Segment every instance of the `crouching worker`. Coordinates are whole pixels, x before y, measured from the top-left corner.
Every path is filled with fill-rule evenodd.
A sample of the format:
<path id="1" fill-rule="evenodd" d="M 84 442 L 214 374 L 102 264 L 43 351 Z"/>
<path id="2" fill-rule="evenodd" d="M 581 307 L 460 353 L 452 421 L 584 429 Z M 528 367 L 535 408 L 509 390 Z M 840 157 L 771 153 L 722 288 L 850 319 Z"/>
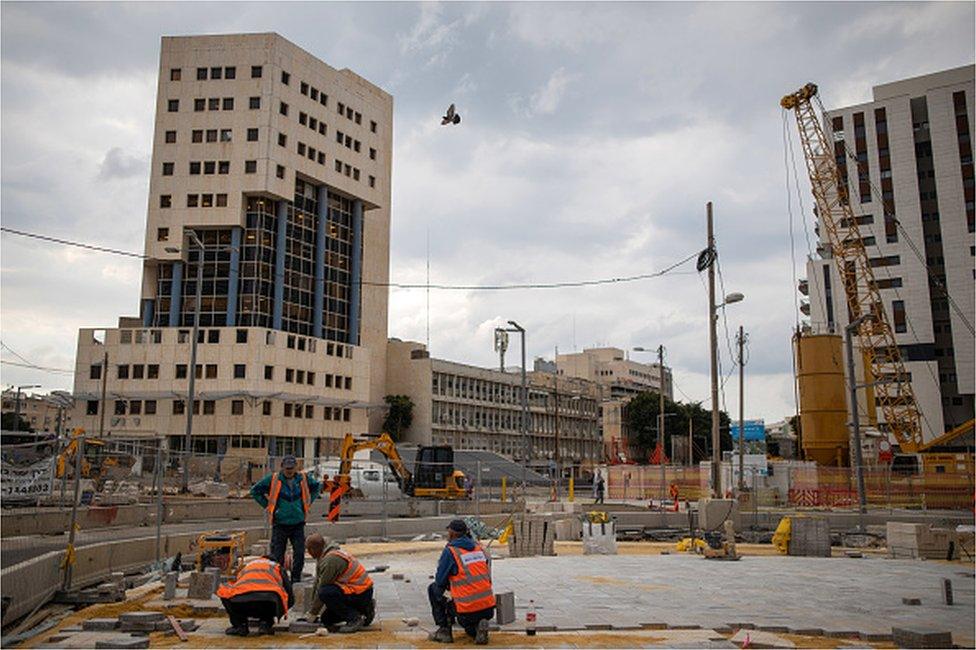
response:
<path id="1" fill-rule="evenodd" d="M 453 643 L 452 625 L 456 620 L 469 636 L 474 638 L 476 644 L 483 645 L 488 643 L 489 620 L 494 616 L 495 600 L 491 581 L 489 556 L 471 536 L 464 520 L 454 519 L 448 526 L 448 543 L 442 553 L 438 564 L 434 582 L 429 585 L 428 592 L 433 617 L 438 629 L 430 634 L 430 640 L 442 643 Z M 449 591 L 451 596 L 450 602 L 444 595 L 445 591 Z"/>
<path id="2" fill-rule="evenodd" d="M 308 610 L 307 620 L 319 619 L 331 632 L 354 633 L 371 624 L 375 616 L 375 601 L 373 597 L 373 582 L 365 568 L 356 558 L 340 549 L 339 545 L 319 534 L 312 534 L 306 541 L 306 548 L 309 554 L 316 562 L 315 597 Z M 319 618 L 319 612 L 324 608 Z"/>
<path id="3" fill-rule="evenodd" d="M 285 572 L 280 565 L 269 557 L 265 556 L 247 562 L 238 574 L 236 580 L 220 586 L 216 593 L 221 599 L 230 619 L 231 626 L 224 633 L 228 635 L 245 636 L 249 634 L 248 618 L 255 618 L 259 620 L 258 634 L 274 634 L 273 627 L 275 620 L 285 616 L 294 601 L 292 586 Z"/>

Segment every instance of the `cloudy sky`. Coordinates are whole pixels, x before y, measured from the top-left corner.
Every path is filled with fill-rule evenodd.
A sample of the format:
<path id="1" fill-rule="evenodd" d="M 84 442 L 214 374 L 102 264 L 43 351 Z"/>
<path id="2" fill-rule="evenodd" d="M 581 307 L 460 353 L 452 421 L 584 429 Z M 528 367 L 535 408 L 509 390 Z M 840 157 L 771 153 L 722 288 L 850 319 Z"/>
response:
<path id="1" fill-rule="evenodd" d="M 872 85 L 971 63 L 974 58 L 974 3 L 455 3 L 445 4 L 3 3 L 0 48 L 2 163 L 0 217 L 5 226 L 132 251 L 142 250 L 159 45 L 162 35 L 276 31 L 337 68 L 348 67 L 395 95 L 392 281 L 424 282 L 428 243 L 431 282 L 479 284 L 568 281 L 635 275 L 663 268 L 705 247 L 705 203 L 712 200 L 725 289 L 746 294 L 746 301 L 727 309 L 729 334 L 741 324 L 751 336 L 745 415 L 777 420 L 794 410 L 789 336 L 796 320 L 780 96 L 810 80 L 819 83 L 827 107 L 871 100 Z M 666 347 L 681 399 L 708 400 L 707 296 L 705 285 L 690 262 L 662 278 L 593 288 L 502 292 L 430 292 L 430 343 L 434 356 L 476 364 L 494 364 L 491 331 L 511 318 L 527 327 L 529 358 L 598 345 Z M 2 235 L 0 330 L 3 360 L 45 366 L 47 372 L 2 364 L 2 383 L 69 389 L 75 346 L 79 326 L 112 326 L 119 315 L 138 313 L 140 262 Z M 427 340 L 425 291 L 393 290 L 389 334 L 406 339 Z M 804 188 L 804 216 L 793 199 L 798 274 L 802 276 L 810 201 Z M 459 128 L 440 128 L 437 117 L 453 101 L 464 118 Z M 725 407 L 738 412 L 737 383 L 729 379 Z M 732 368 L 724 326 L 719 333 L 725 372 Z"/>

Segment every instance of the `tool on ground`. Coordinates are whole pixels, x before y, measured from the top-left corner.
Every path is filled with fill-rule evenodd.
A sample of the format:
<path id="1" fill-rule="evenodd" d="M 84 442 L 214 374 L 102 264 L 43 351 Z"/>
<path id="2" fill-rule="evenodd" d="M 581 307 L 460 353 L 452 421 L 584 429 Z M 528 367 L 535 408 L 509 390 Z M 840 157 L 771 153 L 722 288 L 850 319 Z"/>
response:
<path id="1" fill-rule="evenodd" d="M 731 561 L 737 561 L 742 557 L 738 555 L 736 548 L 734 525 L 731 521 L 727 520 L 724 523 L 724 533 L 720 541 L 717 545 L 710 538 L 710 534 L 705 532 L 705 539 L 710 543 L 700 550 L 704 558 L 709 559 Z"/>

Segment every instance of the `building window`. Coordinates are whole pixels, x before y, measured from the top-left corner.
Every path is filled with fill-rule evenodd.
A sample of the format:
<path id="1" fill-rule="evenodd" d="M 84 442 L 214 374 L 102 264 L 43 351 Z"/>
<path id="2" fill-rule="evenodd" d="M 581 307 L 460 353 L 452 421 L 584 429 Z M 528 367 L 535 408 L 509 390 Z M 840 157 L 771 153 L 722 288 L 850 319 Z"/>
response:
<path id="1" fill-rule="evenodd" d="M 175 379 L 187 379 L 187 364 L 176 364 L 175 369 Z"/>
<path id="2" fill-rule="evenodd" d="M 254 96 L 249 98 L 249 109 L 260 109 L 261 100 L 260 96 Z"/>
<path id="3" fill-rule="evenodd" d="M 220 142 L 232 142 L 232 129 L 220 129 Z"/>
<path id="4" fill-rule="evenodd" d="M 129 366 L 126 364 L 121 364 L 117 366 L 117 379 L 129 379 Z"/>
<path id="5" fill-rule="evenodd" d="M 285 379 L 285 383 L 294 383 L 294 369 L 286 368 Z"/>
<path id="6" fill-rule="evenodd" d="M 220 98 L 209 98 L 208 103 L 208 110 L 213 111 L 220 110 Z"/>
<path id="7" fill-rule="evenodd" d="M 278 135 L 277 139 L 278 145 L 283 147 L 286 146 L 287 142 L 287 136 L 283 133 L 278 133 Z"/>
<path id="8" fill-rule="evenodd" d="M 174 130 L 169 130 L 165 132 L 165 143 L 171 144 L 177 142 L 177 132 Z"/>
<path id="9" fill-rule="evenodd" d="M 308 121 L 308 117 L 306 113 L 302 112 L 300 112 L 299 117 L 299 123 L 302 125 L 307 125 Z"/>
<path id="10" fill-rule="evenodd" d="M 193 130 L 191 134 L 191 143 L 202 143 L 204 136 L 204 132 L 201 128 L 201 130 Z"/>
<path id="11" fill-rule="evenodd" d="M 310 96 L 313 101 L 318 100 L 319 96 L 319 92 L 316 88 L 312 87 L 310 91 Z"/>
<path id="12" fill-rule="evenodd" d="M 216 364 L 206 364 L 206 375 L 205 375 L 207 379 L 216 379 L 218 376 L 218 368 Z"/>
<path id="13" fill-rule="evenodd" d="M 159 375 L 159 364 L 148 364 L 146 367 L 146 375 L 147 379 L 158 379 Z"/>
<path id="14" fill-rule="evenodd" d="M 209 175 L 213 175 L 216 170 L 216 161 L 204 161 L 203 168 L 204 174 Z"/>
<path id="15" fill-rule="evenodd" d="M 343 421 L 348 422 L 350 421 L 351 417 L 351 412 L 349 408 L 345 408 L 342 413 Z"/>
<path id="16" fill-rule="evenodd" d="M 312 371 L 308 371 L 306 375 L 306 384 L 314 386 L 315 384 L 315 372 Z"/>
<path id="17" fill-rule="evenodd" d="M 114 415 L 126 415 L 126 402 L 123 400 L 116 400 L 114 403 Z"/>
<path id="18" fill-rule="evenodd" d="M 227 193 L 218 193 L 215 198 L 216 200 L 216 207 L 227 207 Z"/>
<path id="19" fill-rule="evenodd" d="M 234 364 L 234 379 L 242 379 L 246 378 L 246 364 Z"/>
<path id="20" fill-rule="evenodd" d="M 170 81 L 181 81 L 181 68 L 172 68 L 170 71 Z"/>
<path id="21" fill-rule="evenodd" d="M 167 241 L 169 238 L 169 228 L 165 227 L 161 227 L 157 229 L 157 241 Z"/>
<path id="22" fill-rule="evenodd" d="M 288 85 L 290 82 L 290 75 L 287 71 L 282 71 L 281 74 L 281 83 Z"/>
<path id="23" fill-rule="evenodd" d="M 227 97 L 223 98 L 222 109 L 226 111 L 234 109 L 234 97 Z"/>
<path id="24" fill-rule="evenodd" d="M 207 193 L 200 195 L 200 207 L 208 208 L 213 207 L 213 194 Z"/>
<path id="25" fill-rule="evenodd" d="M 369 151 L 369 158 L 372 160 L 376 160 L 377 150 L 374 148 L 370 148 Z"/>
<path id="26" fill-rule="evenodd" d="M 248 337 L 248 330 L 244 329 L 237 329 L 236 332 L 236 343 L 241 344 L 247 343 Z"/>
<path id="27" fill-rule="evenodd" d="M 155 415 L 157 412 L 157 400 L 146 400 L 144 403 L 144 415 Z"/>
<path id="28" fill-rule="evenodd" d="M 358 112 L 356 112 L 355 115 L 354 120 L 356 124 L 361 124 L 362 115 Z"/>
<path id="29" fill-rule="evenodd" d="M 163 162 L 162 165 L 162 176 L 172 176 L 174 169 L 174 162 Z"/>
<path id="30" fill-rule="evenodd" d="M 215 412 L 215 400 L 205 400 L 203 403 L 203 415 L 213 415 Z"/>
<path id="31" fill-rule="evenodd" d="M 300 82 L 300 90 L 301 94 L 306 95 L 308 95 L 309 91 L 309 87 L 308 83 L 304 82 Z"/>
<path id="32" fill-rule="evenodd" d="M 257 164 L 256 160 L 245 160 L 244 170 L 246 174 L 252 174 L 256 173 L 257 169 Z"/>
<path id="33" fill-rule="evenodd" d="M 179 100 L 175 99 L 169 99 L 168 102 L 168 112 L 179 112 Z"/>
<path id="34" fill-rule="evenodd" d="M 900 300 L 896 300 L 892 302 L 892 309 L 894 328 L 896 333 L 903 333 L 907 332 L 907 321 L 904 301 Z"/>
<path id="35" fill-rule="evenodd" d="M 318 155 L 317 161 L 320 165 L 324 165 L 325 163 L 325 156 L 324 152 L 319 152 Z"/>
<path id="36" fill-rule="evenodd" d="M 185 402 L 182 400 L 173 400 L 172 409 L 172 415 L 185 415 Z"/>
<path id="37" fill-rule="evenodd" d="M 206 108 L 206 100 L 203 98 L 196 98 L 194 101 L 194 112 L 203 112 Z"/>
<path id="38" fill-rule="evenodd" d="M 376 133 L 377 131 L 377 122 L 375 121 L 370 121 L 370 129 L 372 133 Z"/>
<path id="39" fill-rule="evenodd" d="M 218 174 L 224 175 L 229 174 L 230 166 L 230 161 L 218 161 Z"/>
<path id="40" fill-rule="evenodd" d="M 232 67 L 224 67 L 224 78 L 228 80 L 232 80 L 236 78 L 236 67 L 230 66 Z"/>
<path id="41" fill-rule="evenodd" d="M 280 114 L 287 116 L 288 114 L 288 104 L 283 102 L 280 102 L 279 110 Z"/>
<path id="42" fill-rule="evenodd" d="M 231 415 L 243 415 L 244 409 L 244 404 L 243 400 L 232 400 L 231 405 Z"/>
<path id="43" fill-rule="evenodd" d="M 276 172 L 276 176 L 280 179 L 284 179 L 285 177 L 285 170 L 284 166 L 280 165 L 277 165 Z"/>
<path id="44" fill-rule="evenodd" d="M 334 167 L 336 172 L 341 173 L 343 165 L 342 164 L 337 158 L 335 161 Z"/>
<path id="45" fill-rule="evenodd" d="M 262 66 L 251 66 L 251 78 L 262 78 Z"/>
<path id="46" fill-rule="evenodd" d="M 217 136 L 218 132 L 217 129 L 208 129 L 206 131 L 205 138 L 207 143 L 212 143 L 217 142 Z"/>
<path id="47" fill-rule="evenodd" d="M 352 388 L 352 378 L 350 377 L 345 377 L 344 380 L 344 386 L 346 390 L 351 390 Z"/>
<path id="48" fill-rule="evenodd" d="M 284 417 L 291 417 L 292 415 L 292 404 L 290 403 L 285 403 L 283 406 L 283 413 Z"/>
<path id="49" fill-rule="evenodd" d="M 213 67 L 210 71 L 210 78 L 214 80 L 218 80 L 222 78 L 222 67 Z"/>
<path id="50" fill-rule="evenodd" d="M 321 105 L 326 106 L 327 106 L 328 96 L 324 92 L 322 92 L 319 100 Z"/>
<path id="51" fill-rule="evenodd" d="M 98 415 L 98 408 L 99 402 L 96 400 L 88 400 L 86 404 L 86 415 Z"/>
<path id="52" fill-rule="evenodd" d="M 101 379 L 101 364 L 92 364 L 90 367 L 90 379 L 95 380 Z"/>
<path id="53" fill-rule="evenodd" d="M 272 413 L 272 403 L 269 401 L 264 401 L 262 404 L 262 414 L 269 417 Z"/>
<path id="54" fill-rule="evenodd" d="M 201 172 L 201 162 L 197 161 L 191 161 L 189 164 L 189 175 L 199 175 Z"/>
<path id="55" fill-rule="evenodd" d="M 370 175 L 368 179 L 368 183 L 370 188 L 374 188 L 375 186 L 375 177 L 371 175 Z"/>
<path id="56" fill-rule="evenodd" d="M 206 67 L 198 67 L 196 73 L 197 71 L 197 80 L 206 80 L 207 78 L 208 71 Z"/>
<path id="57" fill-rule="evenodd" d="M 273 380 L 274 367 L 270 365 L 264 365 L 264 376 L 265 380 Z"/>
<path id="58" fill-rule="evenodd" d="M 164 195 L 160 195 L 160 208 L 165 209 L 170 208 L 172 203 L 172 199 L 171 195 L 168 194 Z"/>
<path id="59" fill-rule="evenodd" d="M 305 404 L 305 419 L 312 419 L 314 416 L 314 406 L 310 404 Z"/>
<path id="60" fill-rule="evenodd" d="M 297 145 L 297 153 L 300 155 L 304 156 L 305 154 L 306 146 L 304 143 L 300 142 Z"/>

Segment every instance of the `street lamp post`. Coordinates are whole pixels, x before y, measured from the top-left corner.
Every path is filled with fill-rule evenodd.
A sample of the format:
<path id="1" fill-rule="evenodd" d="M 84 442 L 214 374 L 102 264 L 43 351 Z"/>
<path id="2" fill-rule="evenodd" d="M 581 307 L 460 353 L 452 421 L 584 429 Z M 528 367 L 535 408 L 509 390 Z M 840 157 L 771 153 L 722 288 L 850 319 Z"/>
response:
<path id="1" fill-rule="evenodd" d="M 531 458 L 531 444 L 528 432 L 528 397 L 527 390 L 526 357 L 525 329 L 513 320 L 507 321 L 511 328 L 496 328 L 496 348 L 498 350 L 499 332 L 519 332 L 521 341 L 521 380 L 522 402 L 521 432 L 523 439 L 523 452 L 524 456 L 523 469 L 523 490 L 527 485 L 527 466 Z M 507 349 L 507 336 L 504 340 Z"/>
<path id="2" fill-rule="evenodd" d="M 199 256 L 197 263 L 195 287 L 195 302 L 191 342 L 190 361 L 188 371 L 188 393 L 186 405 L 186 421 L 184 447 L 184 462 L 182 484 L 182 493 L 188 493 L 190 455 L 192 447 L 192 436 L 196 367 L 200 313 L 201 307 L 202 275 L 205 247 L 197 235 L 191 230 L 187 230 L 188 240 L 199 249 Z M 179 249 L 168 247 L 166 252 L 179 252 Z"/>
<path id="3" fill-rule="evenodd" d="M 708 202 L 706 207 L 707 215 L 707 247 L 703 254 L 707 263 L 708 277 L 710 369 L 711 381 L 711 428 L 712 448 L 711 473 L 712 495 L 716 498 L 721 498 L 723 494 L 721 487 L 721 464 L 718 368 L 717 357 L 718 353 L 716 325 L 717 325 L 717 309 L 745 299 L 742 293 L 731 293 L 726 296 L 723 303 L 717 305 L 715 301 L 715 264 L 717 257 L 713 228 L 712 203 Z M 702 270 L 703 260 L 699 257 L 699 270 Z"/>
<path id="4" fill-rule="evenodd" d="M 846 350 L 849 393 L 851 405 L 851 418 L 859 508 L 859 531 L 864 532 L 864 516 L 866 512 L 866 496 L 864 483 L 863 464 L 857 396 L 858 385 L 856 381 L 853 353 L 853 337 L 863 323 L 873 318 L 872 314 L 865 314 L 856 319 L 845 327 L 845 346 Z"/>
<path id="5" fill-rule="evenodd" d="M 22 385 L 16 387 L 15 409 L 14 426 L 15 431 L 20 431 L 20 399 L 21 391 L 24 389 L 40 388 L 42 385 Z"/>
<path id="6" fill-rule="evenodd" d="M 659 404 L 657 444 L 660 454 L 658 459 L 660 467 L 661 498 L 662 508 L 666 492 L 666 470 L 664 462 L 665 436 L 664 437 L 665 419 L 664 373 L 663 357 L 664 349 L 663 345 L 659 345 L 657 349 L 659 369 Z M 632 349 L 637 352 L 650 352 L 651 350 L 640 347 L 636 347 Z"/>

